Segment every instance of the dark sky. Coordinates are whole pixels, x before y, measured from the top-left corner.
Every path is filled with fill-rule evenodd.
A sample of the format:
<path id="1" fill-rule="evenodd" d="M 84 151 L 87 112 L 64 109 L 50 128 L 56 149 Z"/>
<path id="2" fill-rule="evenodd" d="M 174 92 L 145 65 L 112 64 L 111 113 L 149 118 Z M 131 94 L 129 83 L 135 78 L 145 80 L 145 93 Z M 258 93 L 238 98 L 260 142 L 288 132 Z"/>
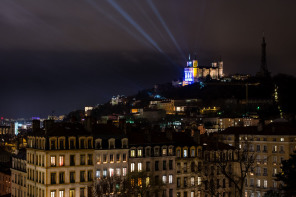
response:
<path id="1" fill-rule="evenodd" d="M 267 43 L 267 61 L 268 67 L 272 74 L 283 73 L 296 75 L 295 61 L 296 27 L 295 23 L 296 15 L 296 0 L 279 1 L 275 0 L 160 0 L 37 0 L 0 0 L 0 59 L 1 71 L 0 116 L 12 118 L 39 116 L 46 117 L 54 110 L 56 115 L 65 114 L 71 111 L 85 106 L 105 103 L 114 95 L 120 94 L 129 95 L 136 93 L 139 89 L 151 87 L 155 84 L 169 82 L 173 79 L 182 77 L 182 69 L 185 64 L 185 57 L 189 52 L 197 54 L 200 65 L 207 65 L 216 58 L 223 57 L 225 74 L 236 73 L 249 73 L 254 74 L 259 70 L 262 34 L 264 31 Z"/>

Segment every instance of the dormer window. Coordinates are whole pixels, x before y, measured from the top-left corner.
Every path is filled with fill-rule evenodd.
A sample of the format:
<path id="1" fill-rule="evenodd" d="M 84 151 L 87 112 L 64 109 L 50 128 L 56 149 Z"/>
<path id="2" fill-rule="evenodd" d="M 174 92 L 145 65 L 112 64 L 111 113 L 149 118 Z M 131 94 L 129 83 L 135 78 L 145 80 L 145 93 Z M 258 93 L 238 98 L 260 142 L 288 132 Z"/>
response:
<path id="1" fill-rule="evenodd" d="M 184 149 L 183 152 L 183 157 L 188 157 L 188 149 Z"/>
<path id="2" fill-rule="evenodd" d="M 135 157 L 135 150 L 131 150 L 130 152 L 130 156 L 133 157 Z"/>
<path id="3" fill-rule="evenodd" d="M 55 150 L 56 148 L 56 140 L 52 139 L 50 141 L 50 148 L 51 150 Z"/>
<path id="4" fill-rule="evenodd" d="M 92 149 L 92 139 L 88 139 L 88 149 Z"/>
<path id="5" fill-rule="evenodd" d="M 163 148 L 162 151 L 162 155 L 167 155 L 167 148 Z"/>
<path id="6" fill-rule="evenodd" d="M 155 147 L 154 150 L 154 156 L 158 156 L 159 154 L 159 147 Z"/>
<path id="7" fill-rule="evenodd" d="M 109 139 L 109 149 L 115 149 L 115 139 Z"/>
<path id="8" fill-rule="evenodd" d="M 170 146 L 168 151 L 169 155 L 173 155 L 173 148 L 171 147 Z"/>
<path id="9" fill-rule="evenodd" d="M 80 141 L 80 149 L 84 149 L 85 147 L 85 139 L 81 138 Z"/>
<path id="10" fill-rule="evenodd" d="M 195 157 L 195 149 L 193 148 L 192 147 L 190 155 L 191 157 Z"/>
<path id="11" fill-rule="evenodd" d="M 59 139 L 59 149 L 61 150 L 65 149 L 65 140 L 63 139 Z"/>
<path id="12" fill-rule="evenodd" d="M 95 141 L 96 147 L 94 148 L 98 149 L 102 149 L 102 139 L 96 139 L 96 143 Z"/>
<path id="13" fill-rule="evenodd" d="M 138 157 L 142 157 L 142 149 L 141 148 L 137 150 L 137 155 Z"/>
<path id="14" fill-rule="evenodd" d="M 147 147 L 145 153 L 146 151 L 146 157 L 150 157 L 151 155 L 151 148 L 149 147 Z"/>
<path id="15" fill-rule="evenodd" d="M 73 140 L 73 138 L 68 141 L 70 142 L 69 145 L 70 147 L 68 148 L 73 149 L 75 149 L 75 137 Z"/>

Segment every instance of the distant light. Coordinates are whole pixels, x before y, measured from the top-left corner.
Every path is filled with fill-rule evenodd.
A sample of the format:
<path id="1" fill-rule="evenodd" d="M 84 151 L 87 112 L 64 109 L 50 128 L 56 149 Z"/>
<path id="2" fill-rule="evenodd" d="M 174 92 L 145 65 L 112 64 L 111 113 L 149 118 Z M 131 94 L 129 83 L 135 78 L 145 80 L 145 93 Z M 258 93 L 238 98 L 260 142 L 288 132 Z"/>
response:
<path id="1" fill-rule="evenodd" d="M 1 117 L 1 121 L 2 120 L 5 118 Z"/>
<path id="2" fill-rule="evenodd" d="M 40 117 L 32 117 L 32 120 L 40 120 Z"/>

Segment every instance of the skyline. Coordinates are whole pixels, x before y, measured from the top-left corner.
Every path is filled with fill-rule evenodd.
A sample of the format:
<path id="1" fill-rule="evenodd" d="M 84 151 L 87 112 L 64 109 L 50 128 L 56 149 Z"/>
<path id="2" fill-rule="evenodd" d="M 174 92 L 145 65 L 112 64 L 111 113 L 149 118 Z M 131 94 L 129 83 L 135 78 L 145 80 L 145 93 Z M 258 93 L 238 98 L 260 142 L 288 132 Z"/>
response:
<path id="1" fill-rule="evenodd" d="M 190 0 L 182 2 L 176 1 L 133 1 L 129 4 L 120 3 L 112 0 L 106 1 L 65 1 L 55 2 L 46 0 L 35 2 L 24 2 L 16 1 L 0 1 L 0 26 L 2 30 L 0 40 L 0 51 L 1 69 L 4 74 L 0 79 L 2 86 L 2 92 L 0 102 L 0 116 L 7 118 L 14 118 L 38 116 L 45 117 L 54 110 L 56 115 L 65 114 L 88 105 L 93 105 L 105 103 L 114 95 L 122 94 L 127 95 L 135 94 L 141 89 L 151 87 L 155 84 L 168 82 L 177 78 L 182 78 L 182 70 L 186 63 L 188 53 L 196 53 L 200 65 L 209 65 L 212 61 L 221 57 L 224 62 L 224 69 L 226 74 L 242 73 L 255 74 L 260 67 L 262 33 L 265 33 L 267 45 L 267 67 L 273 74 L 284 73 L 296 75 L 293 50 L 295 42 L 296 27 L 292 25 L 296 14 L 293 10 L 296 4 L 294 1 L 277 2 L 263 1 L 258 2 L 252 1 L 245 2 L 227 1 L 196 1 Z"/>

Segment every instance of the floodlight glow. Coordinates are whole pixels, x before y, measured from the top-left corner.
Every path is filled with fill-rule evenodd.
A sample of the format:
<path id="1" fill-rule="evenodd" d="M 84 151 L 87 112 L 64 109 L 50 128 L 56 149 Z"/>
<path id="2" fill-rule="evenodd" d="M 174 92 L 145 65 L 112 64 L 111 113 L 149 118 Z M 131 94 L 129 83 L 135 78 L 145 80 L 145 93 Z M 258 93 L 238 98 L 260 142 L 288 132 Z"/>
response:
<path id="1" fill-rule="evenodd" d="M 138 32 L 142 34 L 142 36 L 148 40 L 148 42 L 154 46 L 159 52 L 163 53 L 163 51 L 153 39 L 142 29 L 140 25 L 137 24 L 135 20 L 133 20 L 131 16 L 126 12 L 113 0 L 108 0 L 107 2 L 123 16 Z"/>

